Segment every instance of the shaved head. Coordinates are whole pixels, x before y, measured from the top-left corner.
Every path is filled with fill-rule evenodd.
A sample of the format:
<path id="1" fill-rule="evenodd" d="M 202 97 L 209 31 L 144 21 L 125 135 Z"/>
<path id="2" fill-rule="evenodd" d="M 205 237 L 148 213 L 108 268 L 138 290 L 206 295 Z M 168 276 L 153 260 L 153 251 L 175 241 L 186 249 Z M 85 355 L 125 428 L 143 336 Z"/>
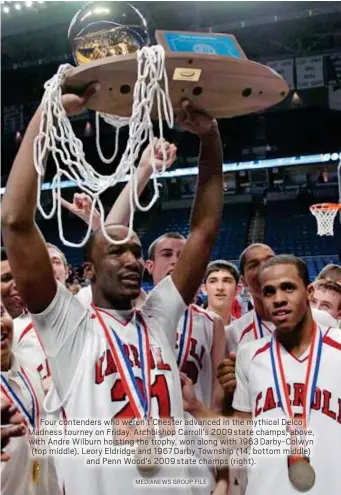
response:
<path id="1" fill-rule="evenodd" d="M 98 230 L 92 233 L 85 247 L 85 257 L 86 261 L 94 261 L 94 257 L 96 252 L 100 251 L 106 246 L 110 244 L 104 236 L 102 230 Z M 110 224 L 106 226 L 106 232 L 109 237 L 114 240 L 119 241 L 124 240 L 127 236 L 129 231 L 128 227 L 122 224 Z M 136 233 L 133 230 L 130 240 L 134 239 L 139 244 L 141 245 L 140 241 Z"/>
<path id="2" fill-rule="evenodd" d="M 85 274 L 91 280 L 95 306 L 119 309 L 127 309 L 131 307 L 132 301 L 136 299 L 139 295 L 141 287 L 144 268 L 144 263 L 142 255 L 142 249 L 140 240 L 135 232 L 124 243 L 118 244 L 110 242 L 107 240 L 102 231 L 96 231 L 90 238 L 86 246 L 86 261 L 84 265 Z M 115 224 L 107 226 L 106 231 L 107 235 L 114 241 L 121 241 L 127 238 L 129 230 L 125 225 Z"/>

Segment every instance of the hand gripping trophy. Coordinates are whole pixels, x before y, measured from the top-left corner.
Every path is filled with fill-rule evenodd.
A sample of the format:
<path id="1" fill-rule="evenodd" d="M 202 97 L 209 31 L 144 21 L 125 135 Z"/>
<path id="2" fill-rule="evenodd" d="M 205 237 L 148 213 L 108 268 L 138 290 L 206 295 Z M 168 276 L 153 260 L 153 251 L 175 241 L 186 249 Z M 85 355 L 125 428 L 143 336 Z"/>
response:
<path id="1" fill-rule="evenodd" d="M 100 198 L 101 194 L 127 176 L 131 183 L 129 237 L 133 229 L 134 210 L 148 211 L 158 199 L 159 191 L 157 177 L 166 169 L 166 153 L 163 149 L 164 165 L 162 170 L 153 174 L 154 195 L 148 206 L 142 206 L 138 200 L 135 164 L 142 146 L 154 142 L 153 120 L 158 122 L 159 138 L 163 137 L 163 122 L 173 128 L 174 115 L 181 107 L 182 99 L 188 99 L 209 111 L 215 118 L 236 116 L 263 110 L 283 100 L 289 92 L 288 86 L 281 76 L 268 67 L 248 60 L 234 36 L 225 34 L 155 31 L 156 45 L 151 45 L 151 38 L 146 21 L 140 12 L 127 2 L 94 1 L 87 4 L 76 14 L 71 23 L 69 32 L 76 68 L 68 64 L 60 66 L 56 74 L 46 84 L 41 106 L 42 115 L 40 129 L 35 144 L 35 165 L 41 181 L 44 173 L 44 162 L 48 153 L 52 152 L 57 170 L 52 185 L 53 206 L 49 213 L 44 212 L 38 196 L 38 208 L 45 219 L 51 218 L 57 210 L 59 234 L 63 243 L 70 246 L 81 247 L 85 245 L 91 232 L 93 215 L 97 206 L 101 215 L 101 227 L 108 242 L 123 243 L 127 240 L 115 241 L 107 236 L 104 224 L 104 211 Z M 76 137 L 62 104 L 62 93 L 66 91 L 82 95 L 92 83 L 97 83 L 99 89 L 88 99 L 87 107 L 96 112 L 96 143 L 99 156 L 104 163 L 111 164 L 117 156 L 119 128 L 129 126 L 129 135 L 126 147 L 115 170 L 111 174 L 101 175 L 87 162 L 81 141 Z M 62 222 L 60 186 L 62 177 L 68 178 L 93 199 L 89 228 L 82 242 L 75 245 L 64 238 Z M 115 150 L 111 158 L 104 157 L 100 147 L 100 119 L 110 124 L 116 129 Z"/>

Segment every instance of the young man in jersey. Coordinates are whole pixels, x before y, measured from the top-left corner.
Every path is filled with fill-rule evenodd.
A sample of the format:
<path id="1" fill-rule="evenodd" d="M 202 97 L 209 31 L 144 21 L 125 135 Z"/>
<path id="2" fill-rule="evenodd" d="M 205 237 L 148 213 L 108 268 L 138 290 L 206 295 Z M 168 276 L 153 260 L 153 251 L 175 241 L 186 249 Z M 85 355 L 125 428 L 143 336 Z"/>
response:
<path id="1" fill-rule="evenodd" d="M 43 404 L 44 394 L 42 382 L 35 370 L 21 355 L 12 352 L 13 329 L 13 321 L 1 301 L 1 400 L 5 400 L 17 408 L 19 413 L 16 418 L 3 418 L 6 426 L 10 421 L 21 422 L 25 417 L 26 429 L 22 424 L 5 428 L 11 428 L 14 435 L 10 442 L 1 449 L 2 460 L 9 461 L 1 464 L 1 494 L 6 495 L 58 495 L 59 489 L 53 490 L 49 485 L 49 461 L 47 456 L 32 458 L 27 429 L 39 428 L 39 420 L 44 414 Z M 57 487 L 54 479 L 54 487 Z"/>
<path id="2" fill-rule="evenodd" d="M 333 318 L 337 321 L 341 319 L 341 284 L 327 280 L 319 279 L 310 285 L 310 304 L 312 308 L 315 308 L 326 312 Z"/>
<path id="3" fill-rule="evenodd" d="M 190 377 L 195 385 L 197 394 L 203 402 L 215 410 L 220 411 L 222 406 L 223 393 L 216 376 L 216 370 L 221 358 L 225 357 L 222 347 L 224 343 L 224 331 L 222 322 L 220 318 L 192 304 L 189 309 L 188 314 L 182 317 L 178 326 L 176 347 L 180 369 Z M 146 263 L 146 267 L 153 280 L 154 286 L 174 271 L 183 250 L 186 240 L 180 233 L 170 232 L 161 235 L 152 243 L 148 250 L 148 259 Z M 188 352 L 185 351 L 185 340 L 189 339 Z M 192 326 L 191 337 L 189 332 Z"/>
<path id="4" fill-rule="evenodd" d="M 181 369 L 192 379 L 196 386 L 196 393 L 206 404 L 219 412 L 222 406 L 223 392 L 216 375 L 217 365 L 225 358 L 224 347 L 224 329 L 220 319 L 195 305 L 191 305 L 189 319 L 181 318 L 178 327 L 176 348 Z M 186 241 L 184 236 L 176 232 L 166 232 L 153 241 L 148 250 L 148 260 L 146 260 L 146 266 L 155 286 L 167 276 L 172 274 Z M 106 221 L 110 220 L 122 223 L 128 223 L 130 210 L 129 191 L 129 183 L 122 192 L 120 196 L 113 206 Z M 73 203 L 64 202 L 65 207 L 88 223 L 91 209 L 91 199 L 84 194 L 75 196 Z M 139 191 L 141 193 L 152 170 L 150 163 L 150 151 L 147 149 L 139 164 L 141 181 Z M 166 142 L 167 162 L 168 169 L 176 158 L 174 146 Z M 83 303 L 91 304 L 91 287 L 79 291 L 78 298 Z M 155 149 L 157 161 L 155 166 L 161 170 L 161 143 L 158 139 Z M 146 295 L 142 295 L 136 303 L 137 307 L 142 304 Z M 186 353 L 186 342 L 181 338 L 184 334 L 190 343 Z M 193 320 L 193 327 L 190 338 L 188 333 L 191 326 Z M 187 354 L 186 360 L 184 355 Z"/>
<path id="5" fill-rule="evenodd" d="M 50 373 L 48 363 L 42 343 L 33 326 L 31 317 L 17 291 L 10 268 L 5 250 L 2 248 L 1 257 L 2 263 L 4 282 L 1 283 L 1 290 L 11 307 L 11 299 L 19 301 L 20 314 L 14 316 L 14 330 L 13 341 L 14 349 L 31 362 L 42 378 L 46 392 L 50 385 Z M 128 184 L 120 194 L 106 220 L 106 224 L 113 223 L 128 223 L 130 211 L 130 185 Z M 47 242 L 47 247 L 55 279 L 65 285 L 69 272 L 69 267 L 64 253 L 55 245 Z M 63 206 L 82 219 L 87 223 L 89 219 L 91 210 L 91 200 L 86 194 L 75 194 L 72 205 L 63 199 Z M 149 144 L 142 154 L 137 170 L 138 186 L 138 195 L 142 192 L 153 171 L 151 163 L 151 147 Z M 162 143 L 165 149 L 167 170 L 176 159 L 176 147 L 165 141 L 154 139 L 154 147 L 155 165 L 157 170 L 161 170 L 162 164 Z M 91 286 L 80 290 L 76 298 L 86 307 L 90 307 L 92 300 Z M 100 223 L 100 215 L 97 211 L 94 217 L 94 230 L 98 230 Z"/>
<path id="6" fill-rule="evenodd" d="M 34 167 L 32 151 L 34 140 L 38 133 L 41 115 L 38 109 L 27 130 L 9 177 L 2 205 L 3 239 L 18 288 L 30 312 L 48 356 L 55 390 L 48 397 L 47 406 L 59 413 L 62 404 L 67 418 L 95 418 L 110 419 L 155 417 L 182 418 L 181 389 L 174 349 L 178 321 L 194 297 L 203 277 L 219 228 L 223 204 L 222 157 L 221 143 L 217 123 L 205 112 L 184 100 L 180 117 L 182 127 L 200 136 L 200 150 L 198 185 L 192 213 L 190 234 L 173 273 L 161 282 L 149 296 L 138 314 L 132 308 L 132 301 L 139 296 L 144 265 L 140 240 L 134 233 L 126 244 L 110 244 L 99 231 L 93 235 L 87 246 L 88 273 L 91 277 L 94 307 L 92 314 L 61 284 L 56 283 L 45 243 L 34 221 L 37 193 L 37 175 Z M 133 464 L 120 469 L 98 466 L 94 469 L 87 468 L 83 458 L 73 460 L 62 458 L 58 464 L 66 493 L 81 493 L 85 495 L 110 495 L 135 492 L 135 479 L 142 479 L 142 474 Z M 74 95 L 63 95 L 63 104 L 68 114 L 83 110 L 87 98 Z M 157 475 L 162 478 L 187 478 L 187 467 L 182 465 L 172 469 L 161 465 Z M 109 235 L 116 240 L 121 240 L 127 236 L 128 228 L 120 225 L 108 228 Z M 170 485 L 168 492 L 187 494 L 190 489 Z M 141 400 L 140 387 L 145 392 Z"/>
<path id="7" fill-rule="evenodd" d="M 263 295 L 261 289 L 259 274 L 262 267 L 266 262 L 275 256 L 274 252 L 268 245 L 258 243 L 249 245 L 240 256 L 240 269 L 244 283 L 248 288 L 253 300 L 254 308 L 238 320 L 236 320 L 226 329 L 227 341 L 227 347 L 230 355 L 218 367 L 218 378 L 225 392 L 226 405 L 230 407 L 230 413 L 232 413 L 232 408 L 233 396 L 236 386 L 235 365 L 236 353 L 239 348 L 247 342 L 260 339 L 273 333 L 274 327 L 266 308 L 263 303 Z M 313 311 L 315 320 L 324 326 L 336 326 L 335 320 L 325 313 L 319 310 L 315 309 Z M 233 481 L 234 484 L 238 483 L 240 491 L 237 495 L 244 493 L 246 481 L 244 470 L 240 470 L 237 474 L 238 479 Z"/>
<path id="8" fill-rule="evenodd" d="M 248 341 L 261 338 L 272 333 L 273 327 L 270 321 L 263 303 L 263 298 L 260 287 L 259 272 L 264 263 L 275 255 L 274 251 L 268 246 L 264 244 L 252 244 L 243 251 L 240 257 L 240 269 L 244 283 L 248 288 L 253 299 L 254 308 L 238 320 L 235 320 L 227 329 L 228 346 L 229 352 L 236 353 L 238 346 Z M 314 317 L 322 324 L 328 326 L 335 326 L 335 321 L 325 313 L 318 310 L 314 310 Z"/>
<path id="9" fill-rule="evenodd" d="M 207 268 L 204 280 L 204 285 L 208 300 L 208 305 L 207 310 L 215 313 L 221 317 L 223 321 L 224 327 L 228 326 L 231 322 L 232 318 L 232 309 L 235 298 L 237 294 L 239 279 L 239 271 L 235 265 L 225 260 L 217 260 L 210 263 Z"/>
<path id="10" fill-rule="evenodd" d="M 302 417 L 314 435 L 310 448 L 303 453 L 291 451 L 298 436 L 292 436 L 288 443 L 290 449 L 271 455 L 257 454 L 255 466 L 249 468 L 246 495 L 261 495 L 273 493 L 280 495 L 296 495 L 298 491 L 308 491 L 313 495 L 324 493 L 336 495 L 340 492 L 337 477 L 341 447 L 341 382 L 335 370 L 341 369 L 341 335 L 339 329 L 320 327 L 313 317 L 309 302 L 309 278 L 307 266 L 301 259 L 288 255 L 280 255 L 268 260 L 261 268 L 260 278 L 265 307 L 276 329 L 273 334 L 247 343 L 238 350 L 236 373 L 237 383 L 233 404 L 237 416 L 244 419 L 273 420 L 296 420 L 302 426 Z M 213 418 L 213 414 L 196 400 L 190 382 L 184 378 L 184 406 L 197 418 Z M 259 440 L 251 445 L 251 456 L 255 456 L 254 450 L 260 445 L 260 436 L 253 436 Z"/>
<path id="11" fill-rule="evenodd" d="M 50 385 L 50 372 L 48 363 L 42 343 L 37 334 L 33 325 L 31 316 L 23 304 L 22 306 L 24 309 L 20 315 L 14 318 L 13 347 L 15 352 L 17 352 L 30 363 L 37 370 L 43 382 L 46 392 Z M 54 276 L 56 280 L 65 285 L 69 271 L 67 261 L 63 252 L 56 246 L 50 243 L 46 243 L 52 267 Z M 13 287 L 15 284 L 11 274 Z M 1 287 L 4 285 L 1 282 Z"/>

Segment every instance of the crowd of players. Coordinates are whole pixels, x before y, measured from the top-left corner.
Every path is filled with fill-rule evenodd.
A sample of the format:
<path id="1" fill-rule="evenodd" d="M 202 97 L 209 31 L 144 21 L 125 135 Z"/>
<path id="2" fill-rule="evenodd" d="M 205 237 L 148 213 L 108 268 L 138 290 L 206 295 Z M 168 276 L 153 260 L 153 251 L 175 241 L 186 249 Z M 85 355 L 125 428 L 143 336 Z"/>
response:
<path id="1" fill-rule="evenodd" d="M 126 244 L 109 244 L 94 221 L 92 235 L 85 249 L 84 274 L 91 283 L 77 292 L 66 287 L 69 269 L 65 256 L 56 246 L 46 243 L 35 224 L 37 181 L 33 160 L 33 142 L 39 130 L 39 109 L 30 123 L 12 168 L 2 206 L 2 224 L 5 249 L 1 249 L 1 423 L 2 494 L 7 495 L 65 494 L 104 495 L 136 493 L 136 478 L 144 478 L 147 474 L 135 466 L 88 467 L 82 460 L 66 458 L 35 458 L 31 456 L 28 429 L 39 428 L 42 417 L 77 419 L 97 418 L 107 419 L 184 418 L 190 415 L 198 420 L 233 415 L 241 418 L 280 417 L 286 414 L 303 415 L 318 435 L 317 450 L 308 458 L 264 458 L 250 471 L 231 469 L 212 470 L 209 466 L 161 466 L 157 472 L 149 471 L 146 477 L 186 479 L 201 478 L 207 481 L 204 485 L 161 487 L 168 493 L 265 495 L 276 492 L 285 495 L 297 493 L 297 479 L 290 475 L 290 464 L 306 462 L 314 467 L 314 480 L 309 488 L 314 495 L 339 493 L 336 480 L 341 444 L 341 330 L 341 267 L 328 265 L 311 284 L 305 262 L 291 255 L 275 254 L 269 245 L 251 244 L 240 254 L 240 269 L 226 260 L 209 260 L 218 233 L 223 204 L 222 153 L 217 123 L 204 111 L 185 101 L 179 120 L 184 129 L 197 134 L 200 139 L 199 174 L 188 239 L 177 233 L 165 233 L 154 241 L 148 251 L 148 260 L 144 263 L 140 241 L 135 233 Z M 106 220 L 109 235 L 117 241 L 126 238 L 129 215 L 129 183 L 114 205 Z M 150 145 L 143 153 L 138 169 L 139 193 L 143 190 L 152 173 Z M 86 195 L 76 195 L 72 204 L 64 201 L 64 206 L 87 222 L 91 205 Z M 176 146 L 159 141 L 153 143 L 157 167 L 161 167 L 163 146 L 167 152 L 167 168 L 175 161 Z M 241 316 L 236 310 L 236 298 L 242 284 L 251 294 L 252 309 Z M 66 113 L 82 111 L 87 98 L 65 94 L 63 100 Z M 283 393 L 291 405 L 286 412 L 277 387 L 276 361 L 284 374 Z M 155 288 L 147 295 L 140 289 L 144 268 L 151 274 Z M 192 303 L 201 288 L 207 295 L 207 309 Z M 306 399 L 310 374 L 315 376 L 310 402 Z"/>

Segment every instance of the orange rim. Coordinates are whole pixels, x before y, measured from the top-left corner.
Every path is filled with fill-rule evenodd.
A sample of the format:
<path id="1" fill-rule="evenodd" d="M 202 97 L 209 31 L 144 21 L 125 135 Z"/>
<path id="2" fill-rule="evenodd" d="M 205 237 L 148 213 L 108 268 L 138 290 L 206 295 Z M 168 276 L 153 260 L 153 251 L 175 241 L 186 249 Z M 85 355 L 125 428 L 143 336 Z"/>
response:
<path id="1" fill-rule="evenodd" d="M 337 210 L 341 209 L 341 204 L 331 203 L 324 203 L 320 204 L 317 204 L 310 206 L 310 210 L 312 211 L 319 210 Z"/>

